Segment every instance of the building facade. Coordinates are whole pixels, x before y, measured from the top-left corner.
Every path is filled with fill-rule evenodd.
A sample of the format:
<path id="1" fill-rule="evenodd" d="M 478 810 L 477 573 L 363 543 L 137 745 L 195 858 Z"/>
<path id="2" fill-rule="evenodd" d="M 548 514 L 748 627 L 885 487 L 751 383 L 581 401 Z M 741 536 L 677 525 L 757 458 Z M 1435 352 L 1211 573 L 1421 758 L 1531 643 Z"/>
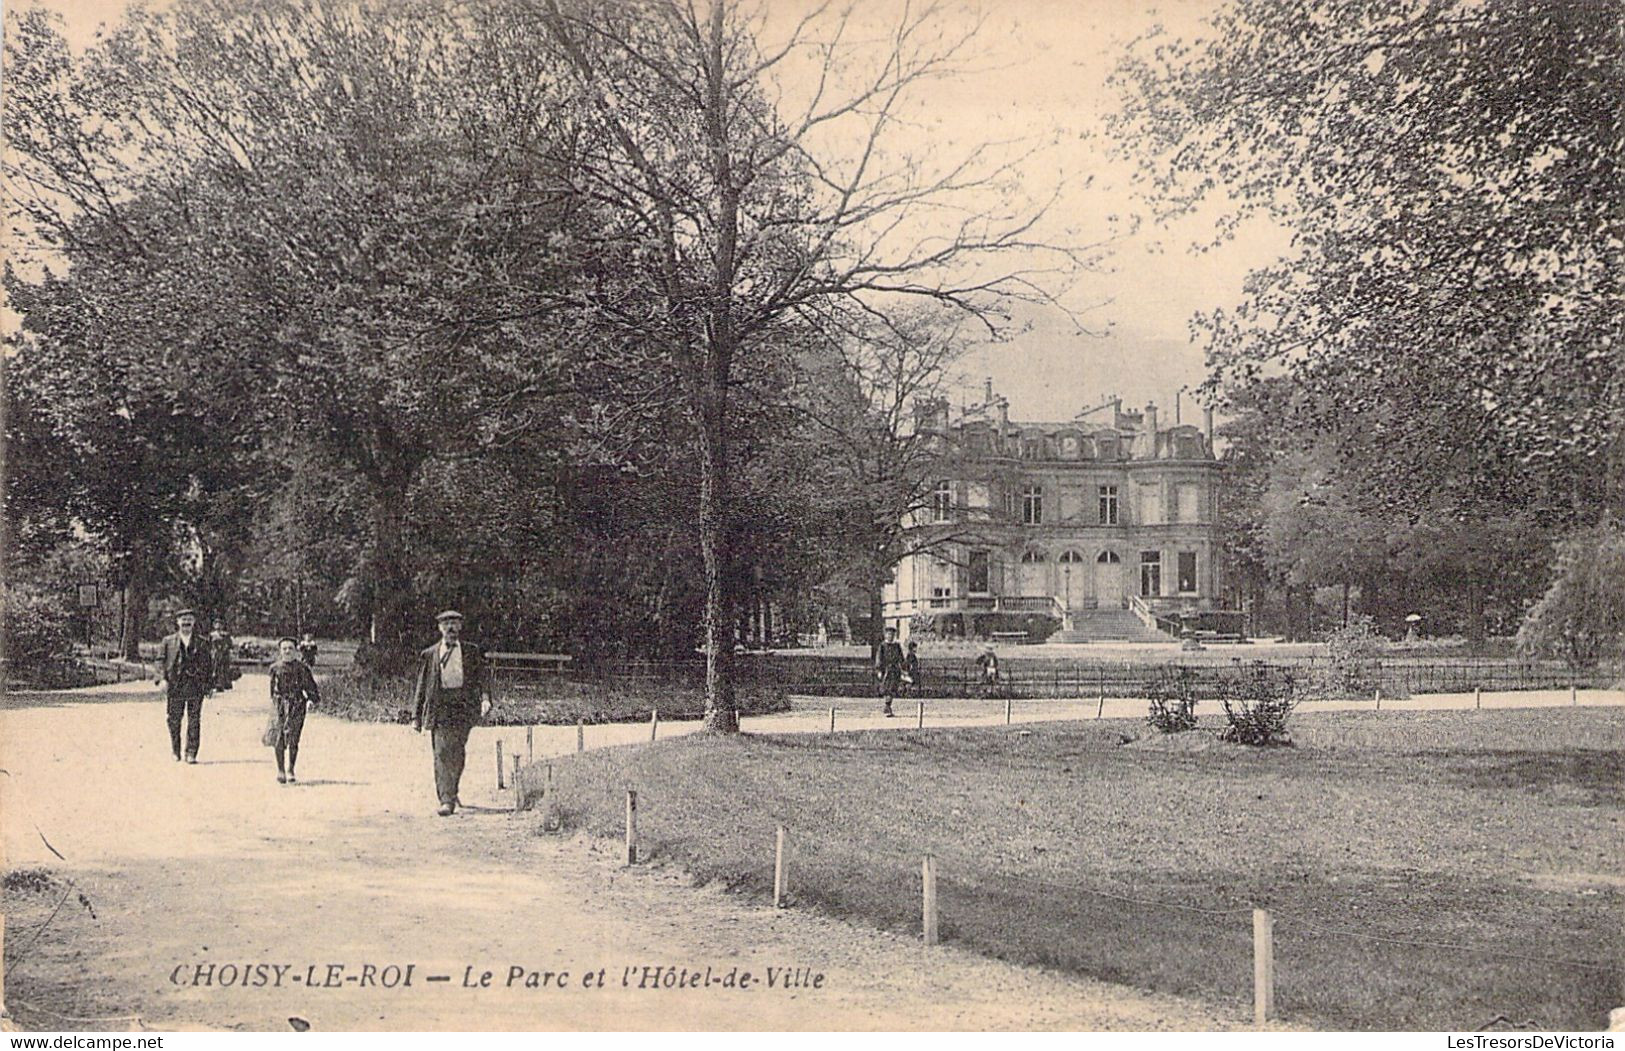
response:
<path id="1" fill-rule="evenodd" d="M 989 383 L 984 404 L 951 413 L 943 401 L 916 406 L 916 424 L 938 446 L 947 475 L 908 524 L 911 550 L 884 595 L 886 623 L 906 633 L 926 616 L 958 612 L 1044 614 L 1057 619 L 1065 636 L 1081 640 L 1130 614 L 1152 631 L 1176 617 L 1215 610 L 1220 591 L 1216 539 L 1219 464 L 1213 454 L 1211 412 L 1204 413 L 1204 426 L 1161 421 L 1156 404 L 1125 413 L 1118 398 L 1059 423 L 1011 421 L 1006 400 L 994 395 Z"/>

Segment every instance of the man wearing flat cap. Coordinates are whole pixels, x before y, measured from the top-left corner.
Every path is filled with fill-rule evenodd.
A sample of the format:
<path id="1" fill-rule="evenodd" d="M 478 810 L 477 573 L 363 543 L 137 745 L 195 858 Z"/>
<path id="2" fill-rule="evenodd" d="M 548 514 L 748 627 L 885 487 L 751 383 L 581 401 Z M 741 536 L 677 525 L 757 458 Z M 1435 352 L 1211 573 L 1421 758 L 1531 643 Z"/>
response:
<path id="1" fill-rule="evenodd" d="M 440 816 L 451 816 L 459 803 L 458 794 L 470 731 L 492 707 L 487 663 L 479 647 L 461 640 L 462 614 L 448 609 L 436 617 L 442 640 L 422 651 L 414 692 L 415 724 L 419 731 L 430 730 Z"/>
<path id="2" fill-rule="evenodd" d="M 156 683 L 166 692 L 166 714 L 173 755 L 177 762 L 182 760 L 182 721 L 186 720 L 185 761 L 195 765 L 200 745 L 200 724 L 203 698 L 214 688 L 214 663 L 211 643 L 195 631 L 196 617 L 192 609 L 181 609 L 175 615 L 177 630 L 162 640 Z"/>

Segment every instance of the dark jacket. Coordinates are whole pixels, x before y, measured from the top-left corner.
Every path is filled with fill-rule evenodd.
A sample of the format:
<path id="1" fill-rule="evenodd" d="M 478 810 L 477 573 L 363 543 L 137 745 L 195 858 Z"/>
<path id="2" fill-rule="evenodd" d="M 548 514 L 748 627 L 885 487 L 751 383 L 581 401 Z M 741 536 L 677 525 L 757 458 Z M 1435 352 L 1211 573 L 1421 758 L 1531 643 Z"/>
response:
<path id="1" fill-rule="evenodd" d="M 182 647 L 180 634 L 176 631 L 162 640 L 159 664 L 159 677 L 165 681 L 170 694 L 200 695 L 212 692 L 214 685 L 214 671 L 213 650 L 210 639 L 200 632 L 194 632 L 190 647 Z"/>
<path id="2" fill-rule="evenodd" d="M 481 700 L 490 693 L 488 664 L 479 646 L 460 640 L 464 677 L 461 704 L 454 704 L 442 695 L 440 683 L 439 641 L 425 649 L 420 653 L 420 665 L 414 688 L 414 723 L 419 731 L 447 725 L 476 726 L 481 720 Z"/>

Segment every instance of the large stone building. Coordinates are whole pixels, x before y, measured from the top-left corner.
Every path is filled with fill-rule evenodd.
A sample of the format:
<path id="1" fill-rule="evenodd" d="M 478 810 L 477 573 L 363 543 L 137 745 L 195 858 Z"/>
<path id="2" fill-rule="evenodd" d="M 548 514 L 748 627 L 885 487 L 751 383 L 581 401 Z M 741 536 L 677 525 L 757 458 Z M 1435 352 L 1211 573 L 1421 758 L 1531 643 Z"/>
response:
<path id="1" fill-rule="evenodd" d="M 1007 404 L 988 384 L 985 403 L 951 413 L 946 401 L 916 406 L 916 425 L 934 437 L 950 473 L 908 524 L 914 553 L 902 561 L 883 599 L 886 622 L 905 633 L 925 623 L 946 634 L 985 634 L 1014 623 L 1009 614 L 1052 617 L 1062 640 L 1169 638 L 1184 616 L 1210 623 L 1219 591 L 1215 534 L 1218 464 L 1212 452 L 1212 413 L 1204 413 L 1204 427 L 1163 419 L 1154 403 L 1139 411 L 1125 411 L 1117 398 L 1062 422 L 1011 421 Z"/>

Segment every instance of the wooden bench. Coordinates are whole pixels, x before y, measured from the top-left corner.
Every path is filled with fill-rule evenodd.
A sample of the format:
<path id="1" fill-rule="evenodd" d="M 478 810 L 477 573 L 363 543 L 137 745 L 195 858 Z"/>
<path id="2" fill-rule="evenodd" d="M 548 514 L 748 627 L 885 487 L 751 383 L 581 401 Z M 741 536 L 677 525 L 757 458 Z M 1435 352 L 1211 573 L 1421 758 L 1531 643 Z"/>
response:
<path id="1" fill-rule="evenodd" d="M 1029 637 L 1029 632 L 1022 630 L 1020 631 L 1012 631 L 994 632 L 990 633 L 990 638 L 994 641 L 1025 642 Z"/>

